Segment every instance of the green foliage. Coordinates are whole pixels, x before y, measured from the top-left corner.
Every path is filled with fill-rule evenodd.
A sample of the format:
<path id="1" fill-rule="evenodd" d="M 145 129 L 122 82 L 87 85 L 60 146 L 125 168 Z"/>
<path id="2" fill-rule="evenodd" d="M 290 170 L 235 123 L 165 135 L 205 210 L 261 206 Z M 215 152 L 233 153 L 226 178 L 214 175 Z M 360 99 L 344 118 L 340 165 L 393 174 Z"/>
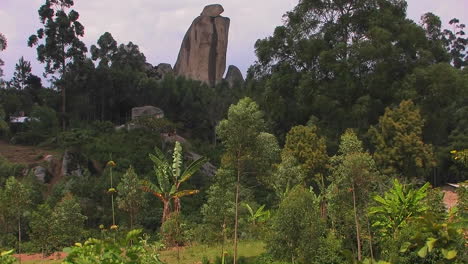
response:
<path id="1" fill-rule="evenodd" d="M 164 244 L 169 247 L 176 246 L 181 246 L 186 245 L 186 243 L 190 241 L 191 237 L 190 236 L 190 230 L 188 230 L 188 226 L 185 219 L 177 212 L 173 212 L 166 221 L 162 224 L 160 232 L 163 239 Z"/>
<path id="2" fill-rule="evenodd" d="M 120 183 L 118 184 L 117 189 L 118 196 L 116 200 L 117 202 L 118 208 L 128 213 L 130 218 L 130 229 L 132 229 L 134 224 L 136 220 L 136 217 L 143 204 L 143 195 L 140 189 L 140 181 L 138 177 L 133 168 L 134 167 L 129 167 L 128 169 L 121 179 Z"/>
<path id="3" fill-rule="evenodd" d="M 434 167 L 435 163 L 431 146 L 424 143 L 422 139 L 422 130 L 424 123 L 417 108 L 411 100 L 401 102 L 398 108 L 393 109 L 387 108 L 384 115 L 379 120 L 379 124 L 369 130 L 373 142 L 376 148 L 374 155 L 376 161 L 386 174 L 390 174 L 394 173 L 402 175 L 407 178 L 419 177 L 420 178 L 424 177 L 428 169 Z"/>
<path id="4" fill-rule="evenodd" d="M 309 177 L 309 183 L 311 182 L 310 177 L 322 172 L 327 168 L 329 158 L 326 150 L 325 139 L 317 134 L 317 126 L 295 126 L 290 130 L 286 136 L 286 142 L 281 156 L 292 156 L 299 162 L 308 173 Z"/>
<path id="5" fill-rule="evenodd" d="M 50 243 L 57 249 L 64 246 L 71 245 L 77 240 L 81 240 L 83 236 L 84 221 L 88 218 L 82 214 L 80 205 L 76 199 L 70 194 L 66 194 L 62 199 L 55 207 L 52 214 L 51 219 L 52 220 L 51 224 L 53 228 L 53 235 Z"/>
<path id="6" fill-rule="evenodd" d="M 31 76 L 31 65 L 29 61 L 25 61 L 23 56 L 21 57 L 18 62 L 15 66 L 15 72 L 13 73 L 13 77 L 11 81 L 11 85 L 15 88 L 21 90 L 25 89 L 27 85 L 28 80 Z"/>
<path id="7" fill-rule="evenodd" d="M 409 219 L 416 217 L 428 210 L 428 206 L 423 203 L 423 201 L 427 195 L 427 189 L 431 186 L 427 183 L 419 189 L 414 189 L 406 185 L 402 185 L 396 178 L 393 182 L 393 187 L 385 193 L 383 197 L 378 195 L 373 198 L 379 205 L 372 207 L 368 210 L 370 215 L 375 217 L 372 226 L 378 228 L 380 236 L 390 236 L 395 238 L 398 234 L 399 230 L 407 225 Z"/>
<path id="8" fill-rule="evenodd" d="M 54 223 L 52 219 L 53 211 L 48 204 L 43 204 L 38 206 L 36 210 L 32 212 L 31 219 L 29 225 L 31 230 L 30 234 L 31 240 L 36 246 L 42 254 L 49 254 L 53 253 L 56 249 L 57 243 L 54 243 L 54 238 L 57 239 L 57 237 L 54 237 L 55 230 L 52 223 Z"/>
<path id="9" fill-rule="evenodd" d="M 215 242 L 223 240 L 225 233 L 227 237 L 231 237 L 232 230 L 231 227 L 234 223 L 235 207 L 234 196 L 235 198 L 235 176 L 234 171 L 223 168 L 219 168 L 216 173 L 214 181 L 207 190 L 207 202 L 201 207 L 201 212 L 203 216 L 203 225 L 201 234 L 204 237 L 201 237 L 202 241 L 213 241 Z"/>
<path id="10" fill-rule="evenodd" d="M 424 258 L 429 257 L 430 254 L 440 254 L 446 260 L 438 263 L 449 263 L 457 258 L 463 262 L 468 256 L 462 251 L 465 249 L 464 242 L 464 229 L 468 228 L 468 223 L 466 219 L 457 219 L 452 216 L 446 220 L 441 220 L 431 214 L 426 214 L 413 220 L 416 221 L 412 224 L 418 231 L 410 240 L 402 245 L 400 252 L 415 251 L 419 257 Z"/>
<path id="11" fill-rule="evenodd" d="M 301 164 L 293 157 L 289 155 L 282 155 L 282 159 L 281 163 L 275 166 L 275 170 L 270 177 L 266 183 L 270 188 L 274 190 L 276 197 L 280 199 L 280 200 L 284 198 L 290 190 L 293 187 L 300 184 L 305 184 L 305 180 L 307 177 L 307 172 Z"/>
<path id="12" fill-rule="evenodd" d="M 362 143 L 352 130 L 347 130 L 341 137 L 339 148 L 339 155 L 332 157 L 331 162 L 332 166 L 330 178 L 330 184 L 327 188 L 326 193 L 326 199 L 328 202 L 328 209 L 331 221 L 337 229 L 337 233 L 342 237 L 346 245 L 353 245 L 352 250 L 357 253 L 358 260 L 362 260 L 362 249 L 364 245 L 363 237 L 369 237 L 363 230 L 367 223 L 366 213 L 372 193 L 376 191 L 381 178 L 374 161 L 371 155 L 363 150 Z"/>
<path id="13" fill-rule="evenodd" d="M 0 254 L 0 262 L 3 264 L 14 264 L 16 261 L 16 257 L 15 259 L 12 255 L 14 251 L 15 250 L 11 250 L 7 251 L 1 251 Z"/>
<path id="14" fill-rule="evenodd" d="M 257 145 L 256 140 L 260 132 L 262 132 L 265 128 L 265 123 L 263 119 L 263 114 L 259 109 L 258 105 L 251 99 L 247 97 L 242 99 L 235 105 L 231 105 L 229 108 L 227 119 L 222 120 L 216 128 L 218 135 L 226 148 L 227 152 L 234 156 L 235 155 L 243 157 L 247 155 L 252 151 L 252 147 Z"/>
<path id="15" fill-rule="evenodd" d="M 63 250 L 69 254 L 63 263 L 66 264 L 99 264 L 104 263 L 127 264 L 147 264 L 154 263 L 159 264 L 164 263 L 159 260 L 159 256 L 144 238 L 140 237 L 143 230 L 133 230 L 127 233 L 125 238 L 119 241 L 115 241 L 111 239 L 104 239 L 102 240 L 91 238 L 83 243 L 76 243 L 74 247 Z"/>
<path id="16" fill-rule="evenodd" d="M 291 261 L 293 263 L 308 263 L 317 253 L 320 243 L 320 239 L 324 233 L 324 225 L 319 213 L 319 205 L 315 202 L 314 197 L 308 190 L 301 186 L 297 186 L 289 192 L 289 193 L 279 206 L 278 210 L 273 215 L 271 228 L 266 247 L 270 254 L 279 260 Z"/>
<path id="17" fill-rule="evenodd" d="M 0 137 L 3 137 L 8 134 L 9 130 L 9 128 L 8 124 L 5 120 L 6 116 L 5 112 L 1 104 L 0 105 Z"/>

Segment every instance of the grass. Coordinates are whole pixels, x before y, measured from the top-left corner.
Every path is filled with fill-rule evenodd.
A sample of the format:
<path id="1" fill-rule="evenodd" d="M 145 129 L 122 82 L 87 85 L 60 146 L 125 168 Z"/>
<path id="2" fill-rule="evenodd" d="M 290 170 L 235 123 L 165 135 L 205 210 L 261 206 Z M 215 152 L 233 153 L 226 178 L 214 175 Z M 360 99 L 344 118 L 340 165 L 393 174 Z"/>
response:
<path id="1" fill-rule="evenodd" d="M 221 246 L 194 245 L 194 246 L 184 248 L 180 248 L 179 253 L 179 261 L 178 258 L 178 253 L 176 248 L 170 250 L 162 251 L 160 257 L 165 263 L 172 264 L 187 264 L 200 263 L 204 256 L 206 257 L 213 263 L 216 257 L 221 255 Z M 248 260 L 256 257 L 265 252 L 264 243 L 260 241 L 241 241 L 238 248 L 238 257 L 244 257 Z M 225 249 L 232 257 L 232 243 L 229 243 Z"/>
<path id="2" fill-rule="evenodd" d="M 187 247 L 179 248 L 179 252 L 176 248 L 165 250 L 160 252 L 160 256 L 161 260 L 168 264 L 189 264 L 200 263 L 204 256 L 207 257 L 212 264 L 217 256 L 221 256 L 221 246 L 219 245 L 210 246 L 206 245 L 195 245 Z M 258 241 L 240 241 L 238 248 L 238 256 L 246 258 L 247 262 L 251 263 L 254 258 L 265 252 L 264 242 Z M 61 263 L 61 260 L 34 260 L 30 261 L 22 261 L 22 264 L 57 264 Z M 232 256 L 233 254 L 232 243 L 226 245 L 225 250 Z"/>

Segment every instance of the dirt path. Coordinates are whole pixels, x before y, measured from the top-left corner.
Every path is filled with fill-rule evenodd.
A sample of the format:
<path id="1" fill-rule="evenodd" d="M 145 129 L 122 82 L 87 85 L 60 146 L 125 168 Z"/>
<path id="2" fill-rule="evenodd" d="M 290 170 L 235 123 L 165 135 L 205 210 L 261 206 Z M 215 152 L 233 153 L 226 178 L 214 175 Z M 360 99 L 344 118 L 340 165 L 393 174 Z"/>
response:
<path id="1" fill-rule="evenodd" d="M 33 146 L 28 146 L 16 145 L 10 144 L 4 141 L 0 141 L 0 155 L 4 157 L 11 162 L 15 163 L 19 163 L 28 165 L 33 164 L 39 162 L 47 155 L 58 155 L 57 151 L 51 150 L 46 149 Z"/>
<path id="2" fill-rule="evenodd" d="M 49 256 L 43 257 L 43 255 L 41 254 L 14 254 L 13 256 L 19 260 L 20 256 L 22 262 L 36 261 L 40 261 L 59 260 L 63 260 L 67 255 L 66 253 L 62 252 L 56 252 Z"/>

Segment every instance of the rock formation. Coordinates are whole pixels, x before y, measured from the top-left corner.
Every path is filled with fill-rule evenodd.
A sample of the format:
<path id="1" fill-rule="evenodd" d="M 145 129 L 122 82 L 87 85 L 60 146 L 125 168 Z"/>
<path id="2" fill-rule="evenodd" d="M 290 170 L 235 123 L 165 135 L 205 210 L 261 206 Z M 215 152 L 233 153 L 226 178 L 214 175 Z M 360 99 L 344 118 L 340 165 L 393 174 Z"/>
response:
<path id="1" fill-rule="evenodd" d="M 226 56 L 228 41 L 228 34 L 230 21 L 229 18 L 220 16 L 224 10 L 222 6 L 218 4 L 206 6 L 199 17 L 195 18 L 183 39 L 177 61 L 174 67 L 174 73 L 191 79 L 203 81 L 210 85 L 214 85 L 218 82 L 222 80 L 226 66 Z"/>
<path id="2" fill-rule="evenodd" d="M 228 70 L 225 79 L 228 83 L 231 88 L 236 85 L 241 85 L 244 83 L 244 79 L 241 72 L 236 66 L 232 65 L 231 64 L 228 68 Z"/>
<path id="3" fill-rule="evenodd" d="M 159 108 L 152 106 L 144 106 L 140 107 L 136 107 L 132 108 L 131 112 L 131 116 L 132 120 L 134 120 L 140 117 L 147 117 L 152 116 L 158 118 L 163 118 L 164 116 L 164 111 Z"/>

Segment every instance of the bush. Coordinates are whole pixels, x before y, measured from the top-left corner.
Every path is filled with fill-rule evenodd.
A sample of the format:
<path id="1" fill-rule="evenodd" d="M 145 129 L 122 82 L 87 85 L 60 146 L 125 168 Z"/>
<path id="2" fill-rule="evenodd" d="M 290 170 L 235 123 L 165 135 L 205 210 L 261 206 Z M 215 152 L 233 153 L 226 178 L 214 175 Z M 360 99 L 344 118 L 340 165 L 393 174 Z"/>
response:
<path id="1" fill-rule="evenodd" d="M 297 186 L 291 190 L 284 200 L 281 202 L 277 211 L 272 218 L 272 224 L 267 245 L 268 252 L 277 260 L 288 261 L 295 263 L 307 263 L 317 255 L 317 250 L 320 244 L 320 240 L 323 235 L 325 228 L 323 221 L 319 215 L 319 207 L 314 198 L 313 194 L 308 190 L 301 186 Z"/>
<path id="2" fill-rule="evenodd" d="M 63 263 L 66 264 L 81 264 L 85 263 L 90 264 L 113 263 L 126 264 L 160 264 L 164 263 L 160 260 L 155 248 L 148 245 L 147 240 L 140 237 L 142 230 L 133 230 L 128 233 L 124 239 L 115 242 L 114 239 L 97 239 L 91 238 L 82 244 L 77 242 L 74 247 L 63 249 L 69 254 Z"/>

